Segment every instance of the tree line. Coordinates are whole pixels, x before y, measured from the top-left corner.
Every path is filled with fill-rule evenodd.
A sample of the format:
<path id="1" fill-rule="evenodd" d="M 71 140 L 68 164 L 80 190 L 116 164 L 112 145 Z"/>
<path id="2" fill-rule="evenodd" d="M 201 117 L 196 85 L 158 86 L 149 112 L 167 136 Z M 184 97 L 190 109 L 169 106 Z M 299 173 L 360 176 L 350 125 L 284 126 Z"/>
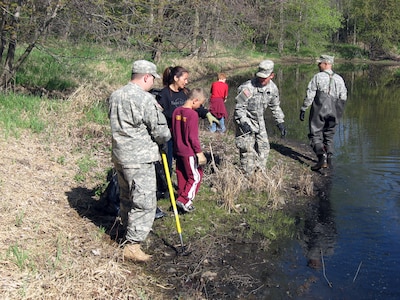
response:
<path id="1" fill-rule="evenodd" d="M 101 43 L 112 46 L 133 48 L 148 53 L 155 62 L 159 61 L 165 53 L 175 52 L 183 56 L 201 56 L 210 55 L 210 45 L 233 48 L 238 47 L 285 55 L 313 55 L 318 51 L 333 47 L 333 51 L 342 45 L 348 45 L 351 52 L 349 56 L 357 56 L 361 50 L 371 59 L 396 58 L 398 52 L 400 24 L 400 7 L 397 0 L 185 0 L 10 0 L 0 1 L 1 12 L 0 31 L 0 87 L 5 88 L 10 84 L 20 66 L 31 52 L 39 43 L 43 46 L 49 38 L 75 42 Z M 20 56 L 16 57 L 16 47 L 23 47 Z"/>

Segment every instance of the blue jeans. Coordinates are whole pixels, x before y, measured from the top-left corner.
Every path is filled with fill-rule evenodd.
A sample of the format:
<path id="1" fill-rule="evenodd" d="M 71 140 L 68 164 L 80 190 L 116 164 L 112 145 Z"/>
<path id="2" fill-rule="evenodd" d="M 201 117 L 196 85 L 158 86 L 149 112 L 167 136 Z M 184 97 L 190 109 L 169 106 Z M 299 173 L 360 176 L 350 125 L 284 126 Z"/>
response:
<path id="1" fill-rule="evenodd" d="M 217 124 L 213 122 L 210 128 L 209 127 L 210 131 L 211 132 L 215 132 L 217 131 L 223 133 L 227 130 L 226 129 L 225 124 L 224 117 L 223 117 L 219 119 L 220 125 L 217 125 Z"/>

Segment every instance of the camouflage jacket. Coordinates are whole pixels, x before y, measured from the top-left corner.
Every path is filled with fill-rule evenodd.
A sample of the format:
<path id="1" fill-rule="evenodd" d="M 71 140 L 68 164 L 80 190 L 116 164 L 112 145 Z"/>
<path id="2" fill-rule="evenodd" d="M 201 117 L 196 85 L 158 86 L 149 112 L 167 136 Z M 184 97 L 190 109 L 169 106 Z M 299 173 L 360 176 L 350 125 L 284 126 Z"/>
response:
<path id="1" fill-rule="evenodd" d="M 254 132 L 259 132 L 265 122 L 264 117 L 265 108 L 269 107 L 277 124 L 284 122 L 284 114 L 280 106 L 279 92 L 275 83 L 271 81 L 265 86 L 260 86 L 256 78 L 253 79 L 248 81 L 238 87 L 238 96 L 236 97 L 235 116 L 236 123 L 240 126 L 245 123 L 249 124 Z"/>
<path id="2" fill-rule="evenodd" d="M 309 83 L 307 89 L 306 96 L 302 105 L 301 110 L 305 111 L 313 102 L 317 94 L 317 91 L 323 92 L 329 95 L 338 100 L 347 101 L 347 89 L 343 79 L 340 75 L 336 74 L 331 70 L 316 73 Z"/>
<path id="3" fill-rule="evenodd" d="M 140 163 L 148 163 L 160 160 L 159 146 L 167 141 L 171 138 L 171 134 L 161 107 L 153 96 L 134 83 L 131 82 L 112 93 L 109 102 L 109 113 L 112 135 L 112 161 L 125 166 L 130 166 Z"/>

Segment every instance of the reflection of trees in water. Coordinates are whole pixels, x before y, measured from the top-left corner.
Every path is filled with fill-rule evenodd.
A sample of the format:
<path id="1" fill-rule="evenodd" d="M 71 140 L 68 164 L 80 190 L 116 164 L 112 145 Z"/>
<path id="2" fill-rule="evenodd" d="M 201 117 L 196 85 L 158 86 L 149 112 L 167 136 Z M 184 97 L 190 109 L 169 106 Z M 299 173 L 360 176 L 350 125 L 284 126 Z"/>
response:
<path id="1" fill-rule="evenodd" d="M 319 200 L 312 205 L 311 209 L 306 218 L 304 228 L 302 241 L 305 252 L 305 255 L 307 259 L 307 265 L 312 268 L 319 269 L 322 265 L 321 256 L 329 256 L 333 254 L 337 235 L 335 222 L 330 202 L 325 190 L 325 192 L 319 192 Z"/>

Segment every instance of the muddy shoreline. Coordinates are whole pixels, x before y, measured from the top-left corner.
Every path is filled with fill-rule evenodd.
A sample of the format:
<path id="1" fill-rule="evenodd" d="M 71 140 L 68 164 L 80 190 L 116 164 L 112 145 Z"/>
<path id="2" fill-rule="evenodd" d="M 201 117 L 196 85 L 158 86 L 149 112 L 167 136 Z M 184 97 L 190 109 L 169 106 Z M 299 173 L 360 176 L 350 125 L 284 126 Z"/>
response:
<path id="1" fill-rule="evenodd" d="M 257 299 L 281 297 L 289 294 L 295 296 L 305 292 L 306 286 L 293 286 L 289 289 L 280 287 L 280 279 L 282 275 L 276 263 L 279 259 L 287 240 L 269 241 L 259 235 L 249 239 L 245 238 L 243 233 L 246 229 L 246 224 L 232 224 L 232 231 L 223 237 L 210 233 L 198 240 L 189 240 L 187 246 L 189 255 L 179 255 L 165 240 L 157 236 L 157 227 L 162 225 L 162 220 L 155 222 L 154 231 L 150 239 L 149 249 L 153 249 L 153 261 L 146 266 L 146 270 L 160 280 L 160 292 L 171 298 L 180 299 L 219 299 L 236 298 Z M 289 186 L 290 190 L 285 191 L 286 204 L 282 209 L 296 219 L 296 229 L 301 235 L 304 230 L 304 219 L 316 218 L 315 213 L 319 208 L 321 197 L 329 189 L 330 171 L 323 173 L 310 171 L 313 184 L 313 196 L 304 196 L 295 182 Z M 271 151 L 276 151 L 277 158 L 284 160 L 289 166 L 294 178 L 301 176 L 305 169 L 316 162 L 314 155 L 309 146 L 295 141 L 277 139 L 271 141 Z M 304 201 L 297 201 L 300 197 Z"/>

